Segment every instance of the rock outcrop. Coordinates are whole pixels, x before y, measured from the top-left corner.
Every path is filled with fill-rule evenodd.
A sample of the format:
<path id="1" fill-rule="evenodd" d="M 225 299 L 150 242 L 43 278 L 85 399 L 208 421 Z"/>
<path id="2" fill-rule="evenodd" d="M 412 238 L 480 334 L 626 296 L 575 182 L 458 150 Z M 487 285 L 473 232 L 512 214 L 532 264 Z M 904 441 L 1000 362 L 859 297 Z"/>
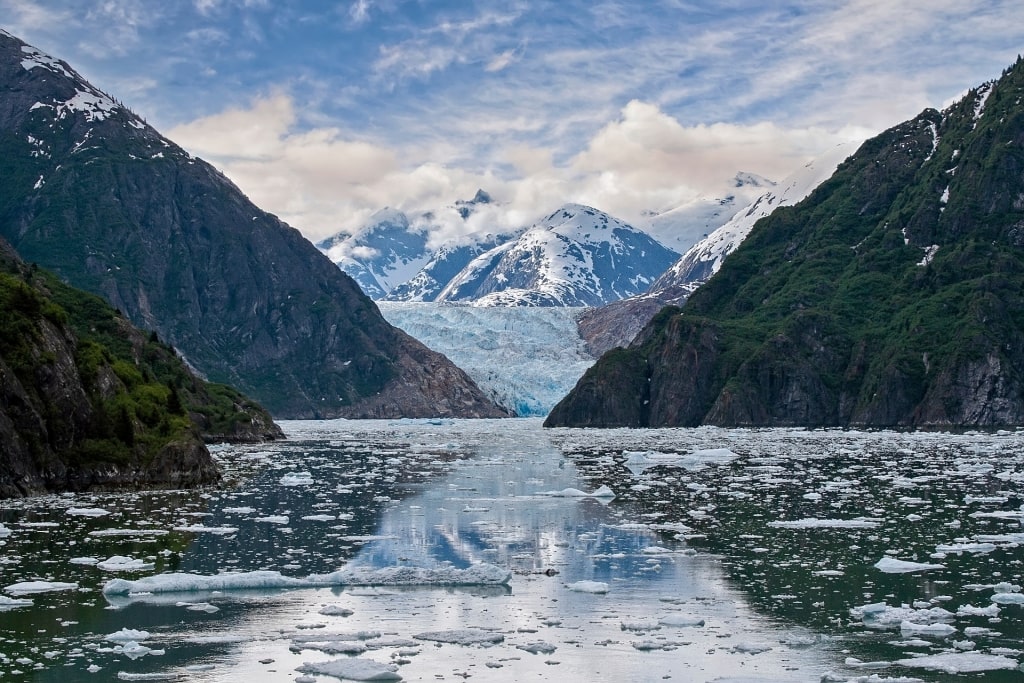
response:
<path id="1" fill-rule="evenodd" d="M 22 263 L 7 243 L 0 239 L 0 499 L 53 491 L 133 488 L 186 487 L 215 482 L 221 475 L 204 444 L 204 438 L 255 441 L 284 437 L 266 412 L 228 387 L 209 385 L 191 374 L 171 348 L 135 328 L 97 297 L 65 286 L 50 274 Z"/>
<path id="2" fill-rule="evenodd" d="M 868 141 L 826 181 L 795 207 L 782 207 L 757 223 L 743 244 L 726 259 L 718 273 L 691 295 L 683 308 L 661 311 L 628 348 L 604 356 L 549 416 L 546 425 L 725 426 L 823 426 L 929 428 L 1003 427 L 1024 424 L 1024 69 L 1020 60 L 997 81 L 977 88 L 943 112 L 928 110 Z"/>

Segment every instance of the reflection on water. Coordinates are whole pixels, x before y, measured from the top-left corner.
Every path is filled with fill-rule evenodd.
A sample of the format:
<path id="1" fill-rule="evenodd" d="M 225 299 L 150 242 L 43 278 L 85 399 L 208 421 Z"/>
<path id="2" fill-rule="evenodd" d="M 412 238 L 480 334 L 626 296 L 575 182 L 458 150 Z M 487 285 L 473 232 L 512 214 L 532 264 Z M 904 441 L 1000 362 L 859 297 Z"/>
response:
<path id="1" fill-rule="evenodd" d="M 76 582 L 77 590 L 31 594 L 34 605 L 0 610 L 0 671 L 6 680 L 102 679 L 163 676 L 170 680 L 295 681 L 302 663 L 336 659 L 342 650 L 395 667 L 404 680 L 744 680 L 850 680 L 875 673 L 940 681 L 945 674 L 902 661 L 917 655 L 956 655 L 946 667 L 1017 665 L 1022 629 L 1019 604 L 990 611 L 994 583 L 1021 584 L 1020 437 L 1015 434 L 954 436 L 724 430 L 542 430 L 537 421 L 285 422 L 291 441 L 270 447 L 223 447 L 217 452 L 240 484 L 215 491 L 50 497 L 0 507 L 0 588 L 22 581 Z M 114 555 L 154 563 L 153 573 L 273 570 L 292 576 L 329 572 L 347 564 L 374 567 L 464 567 L 483 561 L 513 570 L 510 587 L 337 588 L 214 592 L 104 598 L 99 589 L 113 574 L 94 566 Z M 926 609 L 942 606 L 951 617 L 936 620 L 956 630 L 901 633 L 900 623 L 867 626 L 850 609 L 883 602 L 880 614 L 921 619 Z M 885 555 L 945 565 L 943 570 L 887 575 L 872 566 Z M 443 629 L 502 638 L 492 646 L 439 643 L 414 637 Z M 158 652 L 133 659 L 106 637 L 125 628 L 149 632 L 140 644 Z M 615 500 L 545 495 L 574 488 L 589 492 L 603 484 L 615 491 Z M 983 672 L 985 680 L 1018 680 L 1019 670 Z"/>

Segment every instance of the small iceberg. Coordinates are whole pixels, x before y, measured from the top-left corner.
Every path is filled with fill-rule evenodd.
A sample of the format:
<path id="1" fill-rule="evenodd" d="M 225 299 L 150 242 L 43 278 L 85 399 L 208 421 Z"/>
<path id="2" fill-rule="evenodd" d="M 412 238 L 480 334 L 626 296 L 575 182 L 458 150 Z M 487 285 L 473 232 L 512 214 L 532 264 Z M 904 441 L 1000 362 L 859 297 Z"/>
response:
<path id="1" fill-rule="evenodd" d="M 712 465 L 721 465 L 730 462 L 739 456 L 727 448 L 719 449 L 706 449 L 694 451 L 688 454 L 666 453 L 650 451 L 643 452 L 637 451 L 624 452 L 626 459 L 624 464 L 633 475 L 637 476 L 649 469 L 660 466 L 681 468 L 691 471 L 696 471 Z"/>
<path id="2" fill-rule="evenodd" d="M 602 485 L 592 493 L 588 493 L 579 489 L 573 488 L 566 488 L 559 491 L 553 491 L 539 492 L 539 495 L 554 497 L 574 498 L 584 498 L 584 497 L 607 500 L 615 499 L 615 492 L 605 485 Z"/>
<path id="3" fill-rule="evenodd" d="M 464 569 L 448 568 L 429 569 L 412 567 L 391 567 L 378 569 L 365 567 L 349 567 L 327 574 L 315 574 L 304 578 L 283 576 L 280 572 L 267 570 L 204 575 L 185 573 L 164 573 L 135 580 L 113 579 L 103 586 L 104 595 L 127 595 L 143 593 L 160 593 L 326 587 L 343 586 L 460 586 L 507 585 L 511 579 L 511 571 L 489 564 L 481 563 Z"/>
<path id="4" fill-rule="evenodd" d="M 906 573 L 936 569 L 944 569 L 946 565 L 940 564 L 934 564 L 905 561 L 886 556 L 879 560 L 873 567 L 885 573 Z"/>

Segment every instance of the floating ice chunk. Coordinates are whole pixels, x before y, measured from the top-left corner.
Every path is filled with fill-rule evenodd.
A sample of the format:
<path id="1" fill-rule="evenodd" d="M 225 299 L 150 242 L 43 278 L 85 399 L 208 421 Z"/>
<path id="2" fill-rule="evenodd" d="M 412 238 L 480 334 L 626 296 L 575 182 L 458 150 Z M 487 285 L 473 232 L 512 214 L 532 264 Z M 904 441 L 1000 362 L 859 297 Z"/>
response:
<path id="1" fill-rule="evenodd" d="M 414 639 L 436 642 L 463 645 L 486 644 L 496 644 L 504 641 L 504 635 L 496 632 L 470 628 L 427 632 L 413 635 Z"/>
<path id="2" fill-rule="evenodd" d="M 567 589 L 572 591 L 585 593 L 602 594 L 609 592 L 609 585 L 603 582 L 584 580 L 565 585 Z"/>
<path id="3" fill-rule="evenodd" d="M 620 622 L 620 629 L 623 631 L 628 631 L 641 632 L 654 630 L 658 630 L 662 627 L 659 623 L 651 621 L 638 621 L 636 622 Z"/>
<path id="4" fill-rule="evenodd" d="M 554 645 L 543 641 L 534 642 L 516 646 L 516 648 L 533 654 L 551 654 L 558 648 Z"/>
<path id="5" fill-rule="evenodd" d="M 66 512 L 67 515 L 75 516 L 94 517 L 101 517 L 110 514 L 110 511 L 100 508 L 69 508 Z"/>
<path id="6" fill-rule="evenodd" d="M 538 495 L 557 497 L 587 497 L 601 499 L 612 499 L 616 496 L 611 489 L 604 484 L 592 493 L 587 493 L 579 489 L 573 488 L 566 488 L 559 491 L 555 491 L 539 492 Z"/>
<path id="7" fill-rule="evenodd" d="M 752 654 L 759 654 L 770 650 L 774 647 L 769 643 L 752 642 L 739 642 L 730 649 L 735 653 Z"/>
<path id="8" fill-rule="evenodd" d="M 169 573 L 150 576 L 134 581 L 115 579 L 107 582 L 103 588 L 105 595 L 128 595 L 134 593 L 157 593 L 225 590 L 297 588 L 335 586 L 369 586 L 392 585 L 414 586 L 507 585 L 511 578 L 511 571 L 492 565 L 481 563 L 464 569 L 448 568 L 427 569 L 412 567 L 364 568 L 350 567 L 328 574 L 315 574 L 304 578 L 288 577 L 274 571 L 257 571 L 204 575 L 185 573 Z"/>
<path id="9" fill-rule="evenodd" d="M 254 507 L 243 506 L 241 507 L 228 507 L 223 509 L 223 512 L 227 514 L 251 514 L 257 511 Z"/>
<path id="10" fill-rule="evenodd" d="M 736 459 L 737 455 L 728 449 L 712 449 L 698 450 L 688 454 L 664 453 L 652 451 L 641 452 L 637 451 L 623 452 L 626 457 L 625 466 L 635 475 L 641 474 L 648 469 L 659 466 L 674 467 L 681 468 L 692 471 L 697 471 L 711 465 L 722 465 Z"/>
<path id="11" fill-rule="evenodd" d="M 88 534 L 91 537 L 137 536 L 161 536 L 166 535 L 170 532 L 164 529 L 102 529 L 93 531 Z"/>
<path id="12" fill-rule="evenodd" d="M 113 556 L 105 560 L 97 563 L 96 565 L 99 569 L 112 572 L 119 571 L 146 571 L 151 570 L 155 567 L 154 563 L 144 562 L 146 561 L 124 556 Z"/>
<path id="13" fill-rule="evenodd" d="M 148 631 L 123 628 L 119 631 L 108 635 L 104 639 L 110 642 L 123 643 L 144 641 L 152 637 Z"/>
<path id="14" fill-rule="evenodd" d="M 910 635 L 917 634 L 943 636 L 951 634 L 957 630 L 954 626 L 944 623 L 916 623 L 909 621 L 904 621 L 900 623 L 900 630 L 902 635 Z"/>
<path id="15" fill-rule="evenodd" d="M 180 526 L 173 527 L 175 531 L 193 533 L 208 533 L 218 535 L 228 535 L 236 533 L 240 530 L 236 527 L 225 526 L 211 527 L 200 524 L 196 525 Z"/>
<path id="16" fill-rule="evenodd" d="M 705 619 L 681 614 L 672 614 L 661 617 L 657 622 L 663 626 L 670 627 L 701 627 L 705 626 Z"/>
<path id="17" fill-rule="evenodd" d="M 311 515 L 303 516 L 301 519 L 305 521 L 316 521 L 320 522 L 335 521 L 338 519 L 335 515 L 321 514 Z"/>
<path id="18" fill-rule="evenodd" d="M 936 547 L 936 553 L 988 553 L 994 551 L 997 547 L 992 543 L 961 543 L 957 544 L 941 544 Z"/>
<path id="19" fill-rule="evenodd" d="M 159 650 L 150 648 L 135 641 L 128 641 L 109 649 L 105 648 L 98 648 L 97 652 L 111 652 L 117 654 L 122 654 L 132 660 L 138 659 L 147 655 L 165 655 L 165 650 L 161 649 Z"/>
<path id="20" fill-rule="evenodd" d="M 1004 605 L 1024 605 L 1024 594 L 1014 592 L 1012 593 L 996 593 L 991 598 L 992 602 Z"/>
<path id="21" fill-rule="evenodd" d="M 22 595 L 38 593 L 53 592 L 69 590 L 75 590 L 79 587 L 77 583 L 72 583 L 45 581 L 27 581 L 13 584 L 4 588 L 4 591 L 12 595 Z"/>
<path id="22" fill-rule="evenodd" d="M 365 653 L 368 649 L 366 645 L 357 641 L 347 641 L 325 640 L 323 641 L 296 641 L 291 647 L 292 651 L 299 652 L 305 649 L 317 650 L 329 654 L 334 654 L 357 655 Z"/>
<path id="23" fill-rule="evenodd" d="M 69 563 L 77 565 L 93 566 L 97 565 L 100 561 L 98 558 L 87 556 L 83 557 L 77 557 L 69 559 Z"/>
<path id="24" fill-rule="evenodd" d="M 22 607 L 32 606 L 33 602 L 31 599 L 24 599 L 12 598 L 0 595 L 0 612 Z"/>
<path id="25" fill-rule="evenodd" d="M 892 607 L 880 602 L 852 608 L 848 611 L 855 618 L 860 618 L 867 628 L 882 629 L 895 628 L 905 622 L 924 624 L 949 621 L 953 621 L 956 615 L 940 607 L 934 607 L 926 609 L 915 609 L 905 605 L 901 607 Z"/>
<path id="26" fill-rule="evenodd" d="M 210 614 L 220 611 L 218 607 L 207 602 L 197 603 L 177 602 L 175 606 L 184 607 L 189 611 L 204 612 Z"/>
<path id="27" fill-rule="evenodd" d="M 310 485 L 314 483 L 312 476 L 308 471 L 304 471 L 300 472 L 291 472 L 282 476 L 279 483 L 284 486 L 297 486 Z"/>
<path id="28" fill-rule="evenodd" d="M 965 673 L 999 670 L 1008 670 L 1017 668 L 1018 664 L 1016 660 L 1003 656 L 993 655 L 974 652 L 963 652 L 961 653 L 945 653 L 895 660 L 895 664 L 911 668 L 921 668 L 939 671 L 953 675 Z"/>
<path id="29" fill-rule="evenodd" d="M 879 522 L 876 520 L 863 518 L 849 519 L 832 519 L 804 518 L 804 519 L 785 521 L 775 521 L 767 523 L 769 527 L 780 528 L 798 529 L 819 528 L 875 528 L 879 526 Z"/>
<path id="30" fill-rule="evenodd" d="M 118 679 L 126 681 L 158 681 L 179 680 L 180 676 L 174 672 L 163 672 L 135 673 L 122 671 L 118 673 Z"/>
<path id="31" fill-rule="evenodd" d="M 874 567 L 885 573 L 905 573 L 937 569 L 944 569 L 946 565 L 938 564 L 931 564 L 900 560 L 887 556 L 879 560 Z"/>
<path id="32" fill-rule="evenodd" d="M 319 610 L 319 614 L 329 616 L 340 616 L 345 617 L 350 616 L 354 613 L 353 610 L 337 605 L 327 605 Z"/>
<path id="33" fill-rule="evenodd" d="M 368 659 L 352 658 L 347 658 L 323 662 L 305 663 L 296 670 L 304 673 L 330 676 L 345 680 L 368 681 L 398 681 L 403 679 L 391 666 Z"/>
<path id="34" fill-rule="evenodd" d="M 276 524 L 285 525 L 289 523 L 289 517 L 286 515 L 271 515 L 269 516 L 260 517 L 255 519 L 256 522 Z"/>
<path id="35" fill-rule="evenodd" d="M 957 616 L 971 616 L 994 617 L 998 617 L 1001 608 L 996 604 L 993 604 L 986 607 L 979 607 L 971 605 L 964 605 L 958 608 L 956 612 Z"/>
<path id="36" fill-rule="evenodd" d="M 0 523 L 0 538 L 5 538 L 11 535 L 12 531 L 2 523 Z"/>

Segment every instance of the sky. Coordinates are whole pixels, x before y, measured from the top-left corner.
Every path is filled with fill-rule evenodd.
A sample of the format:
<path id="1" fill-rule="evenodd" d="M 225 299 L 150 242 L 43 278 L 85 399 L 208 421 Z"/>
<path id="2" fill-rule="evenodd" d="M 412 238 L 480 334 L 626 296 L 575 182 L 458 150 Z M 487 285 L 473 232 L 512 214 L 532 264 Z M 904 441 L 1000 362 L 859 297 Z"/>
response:
<path id="1" fill-rule="evenodd" d="M 724 197 L 739 171 L 779 180 L 839 142 L 867 138 L 926 109 L 945 107 L 969 88 L 995 78 L 1024 50 L 1024 7 L 1019 0 L 717 0 L 309 0 L 0 0 L 0 27 L 67 62 L 97 86 L 120 100 L 172 140 L 218 167 L 261 207 L 281 217 L 313 240 L 358 227 L 376 210 L 389 206 L 415 214 L 452 205 L 484 188 L 499 206 L 437 228 L 437 240 L 468 230 L 506 229 L 526 225 L 569 201 L 591 205 L 632 222 L 703 197 Z"/>

